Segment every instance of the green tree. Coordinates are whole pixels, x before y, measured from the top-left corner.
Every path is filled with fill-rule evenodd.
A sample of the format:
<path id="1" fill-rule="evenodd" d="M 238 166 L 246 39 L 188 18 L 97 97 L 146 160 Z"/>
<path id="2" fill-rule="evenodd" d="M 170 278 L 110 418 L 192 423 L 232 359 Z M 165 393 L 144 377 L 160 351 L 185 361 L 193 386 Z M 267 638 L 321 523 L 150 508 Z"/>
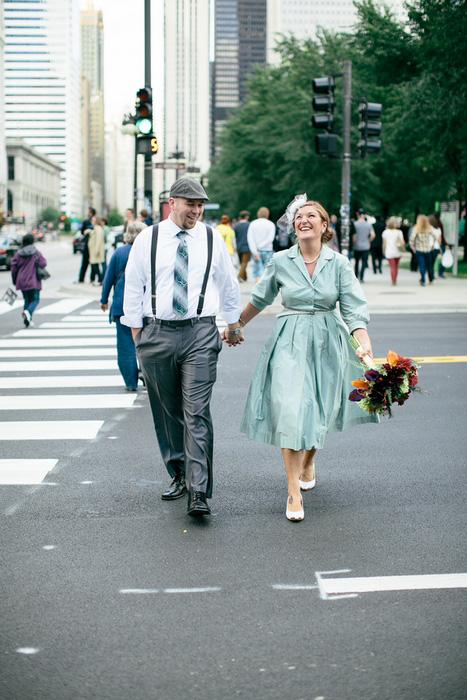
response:
<path id="1" fill-rule="evenodd" d="M 116 207 L 109 212 L 108 217 L 108 225 L 111 227 L 118 226 L 124 224 L 124 219 L 123 214 L 122 216 Z"/>
<path id="2" fill-rule="evenodd" d="M 57 229 L 60 218 L 60 212 L 53 207 L 49 206 L 44 208 L 39 215 L 38 220 L 38 226 L 40 226 L 43 222 L 52 223 L 55 228 Z"/>

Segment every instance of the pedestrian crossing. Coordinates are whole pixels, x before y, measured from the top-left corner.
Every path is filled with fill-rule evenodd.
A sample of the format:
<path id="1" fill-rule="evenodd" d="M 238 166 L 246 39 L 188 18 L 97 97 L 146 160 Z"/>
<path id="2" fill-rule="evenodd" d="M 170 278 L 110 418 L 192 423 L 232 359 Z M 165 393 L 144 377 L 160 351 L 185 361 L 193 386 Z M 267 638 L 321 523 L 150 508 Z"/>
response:
<path id="1" fill-rule="evenodd" d="M 22 486 L 52 483 L 51 471 L 76 447 L 76 443 L 95 439 L 106 422 L 114 417 L 116 411 L 133 408 L 138 399 L 138 392 L 124 392 L 124 384 L 117 365 L 115 326 L 109 324 L 108 315 L 103 313 L 88 299 L 64 299 L 43 305 L 35 312 L 36 328 L 16 330 L 10 337 L 0 339 L 0 457 L 0 485 Z M 56 321 L 49 320 L 52 314 L 61 317 Z M 40 323 L 40 315 L 48 318 Z"/>

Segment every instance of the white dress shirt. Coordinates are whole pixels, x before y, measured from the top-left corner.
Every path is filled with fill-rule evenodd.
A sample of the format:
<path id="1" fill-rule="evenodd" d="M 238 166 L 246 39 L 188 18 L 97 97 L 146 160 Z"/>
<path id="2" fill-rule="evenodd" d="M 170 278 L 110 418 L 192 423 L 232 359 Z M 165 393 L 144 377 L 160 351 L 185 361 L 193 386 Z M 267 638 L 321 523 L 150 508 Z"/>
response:
<path id="1" fill-rule="evenodd" d="M 273 222 L 265 218 L 258 218 L 251 222 L 248 228 L 247 237 L 249 248 L 252 255 L 256 255 L 258 251 L 271 251 L 273 248 L 273 243 L 275 235 L 275 226 Z"/>
<path id="2" fill-rule="evenodd" d="M 121 318 L 122 324 L 135 328 L 143 327 L 143 317 L 152 317 L 151 294 L 151 247 L 153 227 L 151 226 L 142 231 L 136 238 L 132 246 L 125 272 L 124 314 Z M 219 232 L 213 229 L 213 249 L 212 260 L 202 313 L 201 316 L 214 316 L 221 312 L 227 323 L 237 323 L 241 309 L 239 284 L 226 246 Z M 159 223 L 156 259 L 156 317 L 163 320 L 180 320 L 173 311 L 174 264 L 179 243 L 178 233 L 181 229 L 169 218 Z M 198 221 L 193 228 L 185 231 L 188 248 L 188 312 L 182 319 L 196 318 L 199 298 L 207 264 L 207 235 L 206 226 Z"/>

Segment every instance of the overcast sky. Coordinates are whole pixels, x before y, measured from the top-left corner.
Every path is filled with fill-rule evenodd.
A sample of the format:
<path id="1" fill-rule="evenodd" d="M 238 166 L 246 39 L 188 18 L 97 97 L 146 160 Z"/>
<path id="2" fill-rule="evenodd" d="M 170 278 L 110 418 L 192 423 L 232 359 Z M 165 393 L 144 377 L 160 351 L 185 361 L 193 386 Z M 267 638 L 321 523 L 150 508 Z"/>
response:
<path id="1" fill-rule="evenodd" d="M 125 112 L 133 109 L 137 90 L 144 86 L 144 0 L 92 0 L 95 10 L 102 10 L 104 26 L 104 97 L 106 122 L 112 121 L 120 122 Z M 163 79 L 163 0 L 151 0 L 151 43 L 152 47 L 151 66 L 155 108 L 159 96 L 159 112 L 162 99 Z M 80 9 L 86 9 L 89 0 L 80 0 Z"/>

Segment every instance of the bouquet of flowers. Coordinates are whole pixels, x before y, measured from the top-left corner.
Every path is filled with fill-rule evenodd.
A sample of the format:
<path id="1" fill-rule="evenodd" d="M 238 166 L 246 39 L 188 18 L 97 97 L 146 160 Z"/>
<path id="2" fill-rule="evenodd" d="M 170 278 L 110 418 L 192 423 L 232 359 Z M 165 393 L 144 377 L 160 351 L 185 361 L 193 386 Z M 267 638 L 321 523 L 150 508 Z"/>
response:
<path id="1" fill-rule="evenodd" d="M 402 406 L 409 397 L 411 392 L 420 391 L 418 387 L 418 365 L 410 358 L 403 357 L 390 350 L 387 355 L 387 361 L 380 365 L 376 365 L 370 357 L 364 356 L 361 361 L 369 368 L 364 372 L 363 378 L 351 382 L 355 388 L 349 395 L 349 401 L 358 402 L 361 408 L 370 413 L 392 416 L 391 405 L 395 403 Z M 355 350 L 359 347 L 358 341 L 351 335 L 350 343 Z"/>

